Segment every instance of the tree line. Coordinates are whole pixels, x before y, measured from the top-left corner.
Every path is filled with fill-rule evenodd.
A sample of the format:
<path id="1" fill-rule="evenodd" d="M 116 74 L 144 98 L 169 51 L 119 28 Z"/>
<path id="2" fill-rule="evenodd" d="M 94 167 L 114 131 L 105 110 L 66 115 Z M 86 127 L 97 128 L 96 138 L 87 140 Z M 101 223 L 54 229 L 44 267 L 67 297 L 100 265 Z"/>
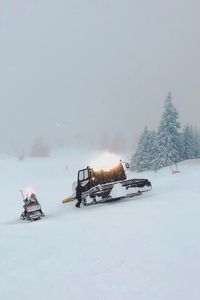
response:
<path id="1" fill-rule="evenodd" d="M 164 167 L 170 166 L 177 165 L 178 162 L 189 159 L 193 159 L 200 158 L 200 132 L 195 128 L 191 125 L 187 124 L 182 129 L 179 120 L 179 115 L 177 110 L 173 103 L 172 94 L 169 92 L 167 96 L 164 104 L 164 108 L 159 126 L 157 131 L 149 130 L 147 126 L 145 126 L 144 130 L 139 140 L 137 148 L 135 153 L 132 157 L 130 165 L 132 169 L 138 172 L 144 172 L 142 171 L 152 170 L 156 171 Z"/>

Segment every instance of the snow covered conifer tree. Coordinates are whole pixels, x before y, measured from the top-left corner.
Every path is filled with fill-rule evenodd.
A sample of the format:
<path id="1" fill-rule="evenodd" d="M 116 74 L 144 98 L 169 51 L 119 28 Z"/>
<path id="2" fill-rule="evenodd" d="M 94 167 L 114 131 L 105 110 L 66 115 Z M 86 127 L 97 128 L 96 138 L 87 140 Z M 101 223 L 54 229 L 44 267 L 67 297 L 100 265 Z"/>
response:
<path id="1" fill-rule="evenodd" d="M 154 163 L 156 156 L 155 157 L 157 150 L 157 132 L 153 130 L 154 131 L 149 131 L 149 155 L 150 157 L 149 170 L 154 170 Z"/>
<path id="2" fill-rule="evenodd" d="M 132 155 L 130 162 L 130 170 L 133 171 L 137 171 L 137 164 L 138 158 L 137 157 L 137 153 L 133 154 L 135 155 Z"/>
<path id="3" fill-rule="evenodd" d="M 198 130 L 193 128 L 191 125 L 186 125 L 183 130 L 183 158 L 184 160 L 191 159 L 199 158 L 200 156 L 200 136 Z"/>
<path id="4" fill-rule="evenodd" d="M 178 113 L 172 102 L 172 97 L 170 92 L 169 92 L 165 101 L 164 108 L 156 140 L 156 147 L 154 160 L 153 165 L 154 171 L 164 167 L 175 164 L 180 161 L 180 134 L 179 132 L 180 124 L 178 120 Z"/>
<path id="5" fill-rule="evenodd" d="M 195 128 L 193 132 L 194 139 L 195 151 L 195 158 L 200 158 L 200 135 L 199 131 Z"/>
<path id="6" fill-rule="evenodd" d="M 134 169 L 139 172 L 145 171 L 150 169 L 151 163 L 151 133 L 146 126 L 140 138 L 138 145 L 137 150 L 135 154 L 132 158 L 131 164 L 133 168 L 131 169 Z"/>
<path id="7" fill-rule="evenodd" d="M 194 137 L 193 130 L 192 126 L 191 126 L 187 124 L 184 128 L 183 131 L 183 158 L 184 160 L 191 159 L 195 158 L 195 148 Z"/>

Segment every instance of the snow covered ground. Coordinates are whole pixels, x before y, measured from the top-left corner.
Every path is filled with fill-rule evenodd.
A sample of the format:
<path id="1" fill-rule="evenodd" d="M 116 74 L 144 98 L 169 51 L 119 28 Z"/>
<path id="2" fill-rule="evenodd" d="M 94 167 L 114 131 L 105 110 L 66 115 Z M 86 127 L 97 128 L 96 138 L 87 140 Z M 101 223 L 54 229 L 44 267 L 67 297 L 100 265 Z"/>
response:
<path id="1" fill-rule="evenodd" d="M 0 299 L 5 300 L 38 299 L 45 300 L 64 299 L 77 300 L 81 299 L 126 300 L 200 300 L 200 287 L 199 283 L 200 271 L 200 161 L 190 161 L 181 163 L 179 167 L 181 173 L 172 175 L 168 168 L 157 173 L 133 174 L 137 177 L 148 177 L 152 182 L 153 190 L 141 196 L 124 201 L 76 209 L 74 203 L 62 204 L 61 200 L 71 193 L 71 185 L 76 178 L 78 169 L 86 166 L 92 158 L 91 154 L 72 150 L 55 154 L 45 159 L 27 159 L 18 162 L 14 157 L 0 156 L 0 189 L 1 193 L 0 208 Z M 19 190 L 28 187 L 33 188 L 37 194 L 46 216 L 43 220 L 31 223 L 19 221 L 19 216 L 22 210 L 22 202 Z"/>

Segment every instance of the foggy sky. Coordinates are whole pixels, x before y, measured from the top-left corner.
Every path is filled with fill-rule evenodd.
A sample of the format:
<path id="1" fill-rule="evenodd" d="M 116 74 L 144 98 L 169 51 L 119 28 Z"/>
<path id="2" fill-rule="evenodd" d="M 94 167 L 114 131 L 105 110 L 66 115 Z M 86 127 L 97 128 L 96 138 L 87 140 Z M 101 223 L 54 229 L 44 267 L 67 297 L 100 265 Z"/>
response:
<path id="1" fill-rule="evenodd" d="M 163 107 L 163 103 L 168 91 L 172 92 L 174 102 L 180 114 L 181 123 L 191 123 L 200 127 L 199 109 L 200 103 L 200 20 L 199 16 L 200 2 L 193 0 L 137 0 L 0 0 L 0 129 L 1 139 L 0 148 L 18 147 L 30 143 L 35 137 L 40 136 L 51 142 L 64 137 L 69 143 L 79 140 L 80 144 L 84 141 L 96 143 L 105 132 L 112 136 L 123 135 L 127 139 L 135 141 L 138 136 L 146 125 L 153 129 L 157 127 Z"/>

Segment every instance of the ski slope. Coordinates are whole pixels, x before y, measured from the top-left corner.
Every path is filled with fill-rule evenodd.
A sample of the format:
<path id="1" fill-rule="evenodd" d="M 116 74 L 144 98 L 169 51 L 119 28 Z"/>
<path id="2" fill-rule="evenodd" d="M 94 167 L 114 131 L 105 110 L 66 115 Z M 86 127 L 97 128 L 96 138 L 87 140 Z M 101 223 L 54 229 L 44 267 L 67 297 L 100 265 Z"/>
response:
<path id="1" fill-rule="evenodd" d="M 0 299 L 5 300 L 37 299 L 42 300 L 66 299 L 80 300 L 84 299 L 91 300 L 101 299 L 106 300 L 200 300 L 200 294 L 199 280 L 200 272 L 200 161 L 196 160 L 184 162 L 179 165 L 181 173 L 172 175 L 169 168 L 161 170 L 157 173 L 133 174 L 128 176 L 146 177 L 152 181 L 153 190 L 143 195 L 124 201 L 76 209 L 74 203 L 62 204 L 62 199 L 71 194 L 71 186 L 76 177 L 78 169 L 86 166 L 95 155 L 91 153 L 69 150 L 56 153 L 48 158 L 35 159 L 31 158 L 19 161 L 12 157 L 0 155 L 0 189 L 1 193 L 0 208 L 1 213 L 0 218 Z M 19 192 L 21 188 L 32 188 L 36 193 L 46 215 L 40 222 L 25 222 L 18 220 L 22 209 L 22 200 Z"/>

